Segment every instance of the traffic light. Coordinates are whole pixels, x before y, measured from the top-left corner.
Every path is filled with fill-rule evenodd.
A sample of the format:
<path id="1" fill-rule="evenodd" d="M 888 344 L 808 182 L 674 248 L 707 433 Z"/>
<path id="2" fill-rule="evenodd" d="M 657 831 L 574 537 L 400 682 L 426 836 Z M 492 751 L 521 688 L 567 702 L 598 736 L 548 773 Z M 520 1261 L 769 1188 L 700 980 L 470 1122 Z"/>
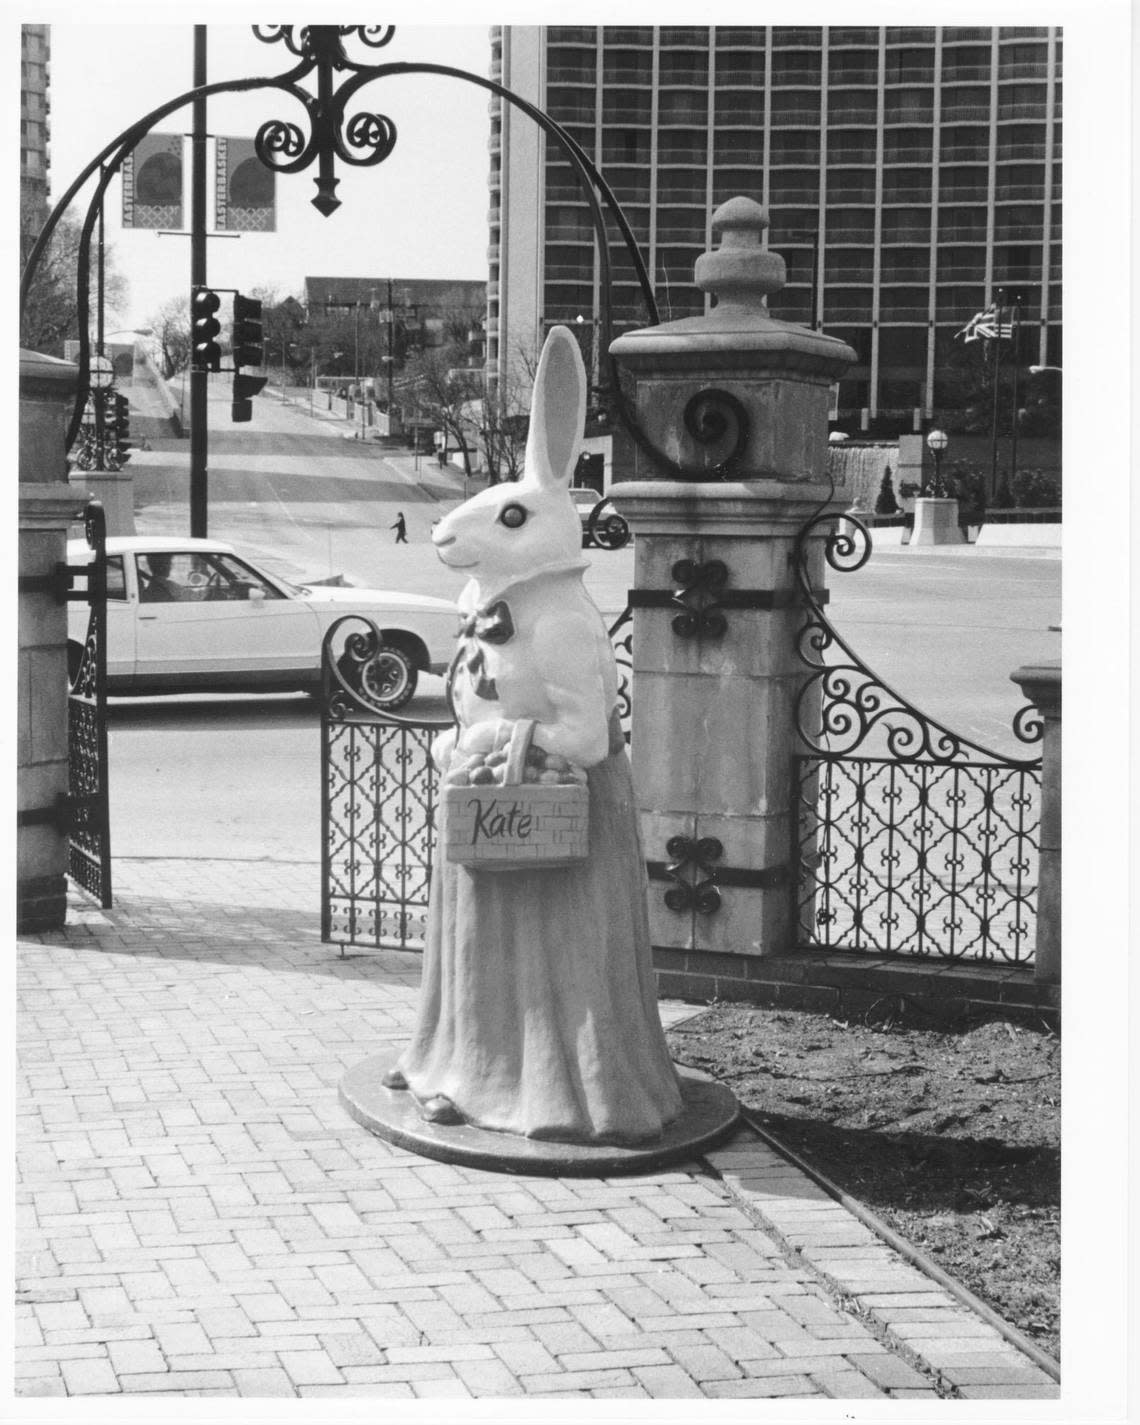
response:
<path id="1" fill-rule="evenodd" d="M 262 314 L 262 301 L 235 293 L 233 303 L 233 333 L 232 346 L 234 367 L 259 366 L 263 363 L 263 337 Z"/>
<path id="2" fill-rule="evenodd" d="M 245 375 L 238 369 L 243 366 L 260 366 L 263 361 L 263 345 L 262 304 L 260 300 L 235 293 L 233 303 L 233 320 L 232 349 L 234 372 L 231 413 L 231 421 L 246 422 L 252 418 L 252 397 L 256 396 L 266 384 L 268 377 Z"/>
<path id="3" fill-rule="evenodd" d="M 130 453 L 134 443 L 129 439 L 130 431 L 130 412 L 129 401 L 126 395 L 117 391 L 112 393 L 113 459 L 117 468 L 122 469 L 131 457 Z"/>
<path id="4" fill-rule="evenodd" d="M 192 366 L 198 371 L 219 372 L 221 364 L 221 350 L 217 339 L 220 334 L 221 326 L 216 314 L 220 306 L 220 299 L 217 293 L 207 288 L 197 287 L 192 290 L 191 303 L 192 327 Z"/>
<path id="5" fill-rule="evenodd" d="M 257 395 L 267 383 L 268 377 L 249 375 L 234 371 L 231 416 L 232 422 L 246 422 L 252 419 L 252 397 Z"/>

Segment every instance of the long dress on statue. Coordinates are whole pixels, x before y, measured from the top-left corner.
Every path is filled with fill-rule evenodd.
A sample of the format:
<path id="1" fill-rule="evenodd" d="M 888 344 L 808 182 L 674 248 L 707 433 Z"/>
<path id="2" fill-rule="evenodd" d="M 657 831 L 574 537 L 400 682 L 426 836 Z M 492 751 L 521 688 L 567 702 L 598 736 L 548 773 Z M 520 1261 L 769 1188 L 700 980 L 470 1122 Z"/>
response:
<path id="1" fill-rule="evenodd" d="M 610 753 L 589 771 L 589 858 L 564 868 L 481 872 L 437 858 L 433 874 L 417 1026 L 398 1066 L 417 1099 L 444 1094 L 473 1125 L 510 1133 L 560 1141 L 619 1144 L 652 1141 L 683 1109 L 678 1083 L 662 1031 L 656 998 L 646 903 L 646 874 L 627 753 L 615 710 L 610 719 Z"/>

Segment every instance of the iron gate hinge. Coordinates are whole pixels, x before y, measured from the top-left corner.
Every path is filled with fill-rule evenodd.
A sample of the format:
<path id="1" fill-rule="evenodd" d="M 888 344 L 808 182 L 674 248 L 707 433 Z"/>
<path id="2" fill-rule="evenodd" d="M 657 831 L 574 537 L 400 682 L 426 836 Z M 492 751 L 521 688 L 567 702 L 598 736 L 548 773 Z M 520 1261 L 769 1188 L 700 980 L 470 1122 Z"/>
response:
<path id="1" fill-rule="evenodd" d="M 70 829 L 73 813 L 72 799 L 68 794 L 60 793 L 51 805 L 17 811 L 17 827 L 24 827 L 42 825 L 50 825 L 55 827 L 58 832 L 65 833 Z"/>
<path id="2" fill-rule="evenodd" d="M 72 588 L 73 569 L 65 563 L 57 562 L 51 572 L 34 575 L 19 575 L 18 580 L 18 593 L 47 594 L 57 603 L 65 603 L 72 599 L 88 600 L 88 591 L 76 593 Z"/>
<path id="3" fill-rule="evenodd" d="M 68 833 L 73 829 L 79 812 L 100 803 L 102 799 L 99 794 L 76 795 L 60 793 L 51 805 L 17 811 L 17 827 L 52 825 L 62 833 Z"/>

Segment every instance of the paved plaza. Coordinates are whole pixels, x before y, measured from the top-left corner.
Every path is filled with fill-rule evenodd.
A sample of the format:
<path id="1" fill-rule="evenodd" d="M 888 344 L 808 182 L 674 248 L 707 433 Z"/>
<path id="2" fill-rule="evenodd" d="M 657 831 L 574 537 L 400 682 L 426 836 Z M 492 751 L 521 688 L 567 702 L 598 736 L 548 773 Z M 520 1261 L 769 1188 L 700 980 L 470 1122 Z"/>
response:
<path id="1" fill-rule="evenodd" d="M 104 912 L 77 896 L 65 929 L 20 942 L 16 1386 L 18 1396 L 104 1395 L 451 1397 L 768 1397 L 1025 1399 L 1058 1397 L 1055 1380 L 977 1313 L 901 1257 L 748 1129 L 706 1158 L 646 1176 L 596 1180 L 509 1176 L 428 1161 L 371 1136 L 340 1107 L 336 1087 L 345 1070 L 405 1038 L 411 1026 L 420 971 L 415 954 L 343 954 L 319 940 L 319 866 L 308 862 L 117 859 L 115 908 Z M 697 1011 L 665 1003 L 666 1024 Z"/>

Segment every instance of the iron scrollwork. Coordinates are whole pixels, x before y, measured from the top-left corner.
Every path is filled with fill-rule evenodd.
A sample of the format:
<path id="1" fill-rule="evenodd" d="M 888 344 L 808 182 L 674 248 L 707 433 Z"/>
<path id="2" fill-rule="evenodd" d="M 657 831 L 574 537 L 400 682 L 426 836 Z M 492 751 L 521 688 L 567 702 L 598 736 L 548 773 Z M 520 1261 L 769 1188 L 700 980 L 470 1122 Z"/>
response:
<path id="1" fill-rule="evenodd" d="M 971 741 L 918 710 L 864 664 L 828 620 L 811 586 L 808 556 L 809 540 L 823 536 L 823 555 L 829 567 L 838 572 L 853 572 L 865 566 L 871 554 L 871 535 L 864 525 L 851 515 L 833 513 L 816 516 L 799 531 L 795 551 L 795 572 L 808 613 L 797 639 L 801 659 L 813 671 L 796 698 L 796 725 L 801 741 L 814 752 L 827 756 L 850 755 L 882 736 L 887 756 L 948 764 L 979 758 L 987 762 L 1006 763 L 1012 760 Z M 1016 715 L 1014 733 L 1025 744 L 1041 740 L 1042 721 L 1031 706 Z M 1019 766 L 1038 766 L 1040 758 L 1013 760 Z"/>
<path id="2" fill-rule="evenodd" d="M 317 196 L 312 203 L 327 217 L 341 205 L 334 192 L 340 181 L 333 174 L 334 157 L 354 166 L 367 167 L 381 163 L 392 153 L 397 137 L 395 124 L 385 115 L 368 111 L 346 120 L 347 105 L 356 92 L 376 74 L 373 67 L 352 62 L 342 40 L 352 34 L 370 48 L 382 48 L 393 38 L 395 26 L 253 26 L 255 36 L 266 43 L 283 42 L 303 63 L 289 78 L 294 81 L 315 68 L 317 72 L 317 94 L 313 96 L 290 81 L 280 85 L 304 106 L 311 126 L 308 141 L 298 124 L 274 118 L 261 126 L 254 139 L 258 159 L 273 171 L 295 174 L 318 162 Z M 333 87 L 333 70 L 352 75 L 337 91 Z"/>
<path id="3" fill-rule="evenodd" d="M 681 425 L 692 443 L 711 450 L 731 439 L 731 448 L 713 464 L 684 464 L 668 455 L 647 436 L 638 423 L 630 401 L 623 390 L 616 360 L 611 353 L 608 358 L 610 373 L 610 384 L 605 394 L 608 405 L 618 417 L 637 446 L 671 478 L 688 482 L 702 483 L 731 479 L 740 468 L 750 435 L 750 420 L 744 404 L 733 393 L 717 388 L 704 388 L 689 398 L 681 414 Z"/>
<path id="4" fill-rule="evenodd" d="M 397 715 L 384 709 L 370 694 L 366 669 L 382 643 L 380 632 L 370 619 L 348 614 L 330 626 L 322 647 L 322 940 L 341 944 L 404 949 L 419 948 L 424 938 L 436 834 L 435 825 L 437 781 L 431 758 L 432 742 L 451 721 Z"/>
<path id="5" fill-rule="evenodd" d="M 795 568 L 808 612 L 797 646 L 810 672 L 795 707 L 802 748 L 796 759 L 800 941 L 802 948 L 1026 965 L 1031 962 L 1037 899 L 1040 757 L 1008 757 L 980 746 L 920 712 L 868 669 L 829 623 L 810 587 L 808 540 L 821 540 L 824 561 L 840 573 L 862 567 L 870 556 L 870 535 L 851 515 L 817 515 L 799 532 Z M 1020 743 L 1039 743 L 1044 730 L 1041 715 L 1029 706 L 1015 716 L 1013 730 Z"/>
<path id="6" fill-rule="evenodd" d="M 393 723 L 407 722 L 417 726 L 425 725 L 422 718 L 404 719 L 378 696 L 375 685 L 375 672 L 378 657 L 385 648 L 382 632 L 371 619 L 361 614 L 348 614 L 331 625 L 324 638 L 322 657 L 322 695 L 328 712 L 337 722 L 358 719 L 384 719 Z M 439 721 L 439 727 L 450 726 L 451 717 Z"/>
<path id="7" fill-rule="evenodd" d="M 607 630 L 614 654 L 618 673 L 617 709 L 627 746 L 631 740 L 632 705 L 631 699 L 633 667 L 632 658 L 633 620 L 632 607 L 628 606 Z"/>
<path id="8" fill-rule="evenodd" d="M 90 615 L 83 647 L 71 675 L 68 702 L 68 791 L 66 827 L 69 838 L 68 875 L 106 909 L 112 905 L 112 875 L 108 789 L 108 748 L 106 695 L 106 525 L 102 504 L 91 500 L 84 512 L 84 527 L 91 558 L 82 569 L 85 574 Z"/>
<path id="9" fill-rule="evenodd" d="M 665 867 L 665 874 L 674 884 L 666 891 L 663 899 L 668 908 L 677 912 L 692 910 L 708 914 L 716 912 L 721 906 L 720 892 L 716 882 L 716 870 L 711 864 L 723 856 L 723 844 L 715 837 L 693 838 L 677 834 L 668 840 L 665 849 L 671 860 Z M 699 878 L 691 881 L 684 879 L 682 872 L 691 865 Z"/>
<path id="10" fill-rule="evenodd" d="M 611 499 L 607 497 L 598 502 L 591 511 L 588 517 L 585 530 L 586 543 L 604 550 L 615 550 L 624 547 L 629 541 L 631 533 L 628 523 L 617 511 Z"/>
<path id="11" fill-rule="evenodd" d="M 681 611 L 672 621 L 672 628 L 678 636 L 687 638 L 703 636 L 714 638 L 722 638 L 727 628 L 727 622 L 717 602 L 728 581 L 728 568 L 721 560 L 713 560 L 702 563 L 686 559 L 673 564 L 672 576 L 683 586 L 672 594 L 671 603 Z M 705 602 L 695 605 L 691 600 L 702 597 Z"/>

